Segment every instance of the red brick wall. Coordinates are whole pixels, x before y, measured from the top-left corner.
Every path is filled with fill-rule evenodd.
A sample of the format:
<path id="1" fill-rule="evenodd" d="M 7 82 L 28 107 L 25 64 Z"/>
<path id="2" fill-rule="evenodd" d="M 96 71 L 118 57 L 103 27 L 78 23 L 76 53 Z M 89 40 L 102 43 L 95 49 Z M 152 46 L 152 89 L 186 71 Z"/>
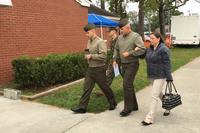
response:
<path id="1" fill-rule="evenodd" d="M 83 32 L 82 28 L 87 22 L 87 18 L 88 8 L 83 7 L 73 0 L 12 0 L 13 4 L 13 7 L 0 7 L 0 84 L 6 83 L 12 79 L 12 70 L 11 61 L 18 56 L 26 54 L 26 55 L 35 56 L 44 55 L 50 53 L 59 53 L 80 51 L 84 49 L 86 45 L 87 39 L 84 32 Z"/>

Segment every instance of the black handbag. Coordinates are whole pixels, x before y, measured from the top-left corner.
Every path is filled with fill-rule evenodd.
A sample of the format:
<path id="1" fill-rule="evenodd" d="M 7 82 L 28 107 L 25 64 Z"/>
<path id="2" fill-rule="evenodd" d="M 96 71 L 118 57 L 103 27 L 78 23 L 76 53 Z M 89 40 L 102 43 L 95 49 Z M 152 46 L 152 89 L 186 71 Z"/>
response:
<path id="1" fill-rule="evenodd" d="M 165 88 L 165 93 L 162 98 L 162 108 L 167 109 L 165 110 L 170 110 L 176 107 L 177 106 L 182 104 L 181 97 L 177 92 L 176 88 L 173 82 L 167 82 L 166 89 Z M 173 90 L 175 91 L 173 94 Z"/>

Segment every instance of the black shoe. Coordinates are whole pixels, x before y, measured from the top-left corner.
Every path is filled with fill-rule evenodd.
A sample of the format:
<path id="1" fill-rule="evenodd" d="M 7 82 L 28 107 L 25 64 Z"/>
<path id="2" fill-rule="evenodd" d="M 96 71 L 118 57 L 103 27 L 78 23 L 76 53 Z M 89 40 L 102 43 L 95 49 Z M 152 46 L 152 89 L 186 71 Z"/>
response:
<path id="1" fill-rule="evenodd" d="M 147 126 L 153 124 L 151 123 L 152 122 L 148 123 L 144 121 L 141 122 L 143 126 Z"/>
<path id="2" fill-rule="evenodd" d="M 78 107 L 70 109 L 75 113 L 86 113 L 86 109 L 81 108 Z"/>
<path id="3" fill-rule="evenodd" d="M 128 111 L 122 110 L 120 113 L 121 117 L 124 117 L 129 115 L 132 111 L 133 110 L 126 110 Z"/>
<path id="4" fill-rule="evenodd" d="M 164 111 L 163 116 L 167 116 L 170 115 L 170 110 L 165 110 L 165 113 Z"/>
<path id="5" fill-rule="evenodd" d="M 114 110 L 116 108 L 117 104 L 115 104 L 117 103 L 113 104 L 109 106 L 109 110 Z"/>
<path id="6" fill-rule="evenodd" d="M 138 108 L 133 108 L 132 111 L 138 111 Z"/>

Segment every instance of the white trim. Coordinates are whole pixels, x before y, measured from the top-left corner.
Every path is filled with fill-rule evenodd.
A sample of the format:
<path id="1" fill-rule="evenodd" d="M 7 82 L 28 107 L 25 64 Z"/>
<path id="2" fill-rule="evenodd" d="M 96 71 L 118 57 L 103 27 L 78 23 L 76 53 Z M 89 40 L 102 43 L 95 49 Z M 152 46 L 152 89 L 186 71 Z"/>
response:
<path id="1" fill-rule="evenodd" d="M 102 16 L 109 19 L 116 21 L 120 21 L 120 18 L 118 17 L 107 16 L 101 15 Z"/>
<path id="2" fill-rule="evenodd" d="M 0 0 L 0 6 L 12 6 L 12 1 L 10 0 Z"/>
<path id="3" fill-rule="evenodd" d="M 81 5 L 85 7 L 90 7 L 90 4 L 92 4 L 90 1 L 86 0 L 76 0 L 76 2 L 77 2 Z"/>

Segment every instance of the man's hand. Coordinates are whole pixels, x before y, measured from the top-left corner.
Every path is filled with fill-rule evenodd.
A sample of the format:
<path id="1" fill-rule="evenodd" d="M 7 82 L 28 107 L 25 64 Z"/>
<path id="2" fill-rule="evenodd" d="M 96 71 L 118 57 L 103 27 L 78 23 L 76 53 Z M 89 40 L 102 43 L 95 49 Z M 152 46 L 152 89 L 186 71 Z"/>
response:
<path id="1" fill-rule="evenodd" d="M 129 53 L 128 52 L 124 52 L 123 54 L 122 52 L 123 57 L 125 58 L 129 56 Z"/>
<path id="2" fill-rule="evenodd" d="M 90 60 L 92 56 L 90 55 L 92 54 L 87 54 L 86 56 L 85 54 L 85 59 L 89 60 L 89 58 Z"/>
<path id="3" fill-rule="evenodd" d="M 116 61 L 113 61 L 113 65 L 114 67 L 118 64 L 117 63 Z"/>

